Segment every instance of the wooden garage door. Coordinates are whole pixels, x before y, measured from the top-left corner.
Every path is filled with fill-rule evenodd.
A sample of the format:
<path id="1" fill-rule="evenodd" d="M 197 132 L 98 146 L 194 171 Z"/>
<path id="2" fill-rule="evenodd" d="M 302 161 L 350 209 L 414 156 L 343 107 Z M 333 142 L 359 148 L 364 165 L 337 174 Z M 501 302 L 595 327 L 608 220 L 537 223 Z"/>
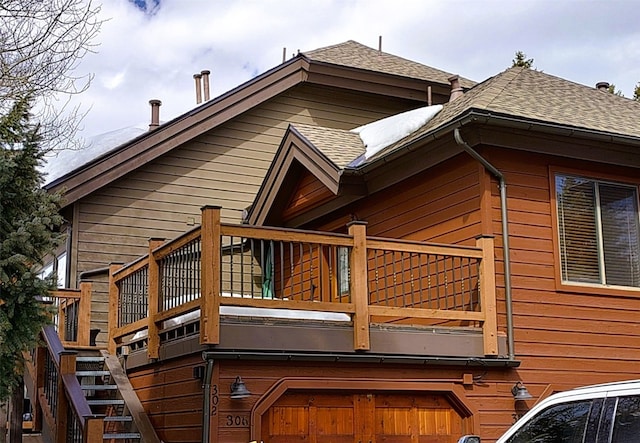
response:
<path id="1" fill-rule="evenodd" d="M 265 443 L 301 442 L 318 443 L 380 443 L 384 442 L 403 443 L 454 443 L 465 433 L 463 419 L 452 407 L 444 396 L 436 394 L 424 394 L 413 395 L 409 393 L 368 394 L 358 393 L 325 393 L 319 394 L 299 392 L 285 394 L 269 410 L 262 420 L 262 437 Z"/>

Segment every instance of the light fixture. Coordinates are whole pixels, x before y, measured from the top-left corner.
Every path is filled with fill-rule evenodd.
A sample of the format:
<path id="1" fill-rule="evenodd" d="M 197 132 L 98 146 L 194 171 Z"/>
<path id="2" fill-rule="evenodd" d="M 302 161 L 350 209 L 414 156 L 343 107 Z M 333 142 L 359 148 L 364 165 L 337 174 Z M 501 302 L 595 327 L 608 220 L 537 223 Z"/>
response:
<path id="1" fill-rule="evenodd" d="M 200 381 L 204 380 L 205 368 L 204 366 L 200 365 L 201 366 L 197 366 L 193 367 L 193 378 L 195 379 L 202 380 Z"/>
<path id="2" fill-rule="evenodd" d="M 240 376 L 237 376 L 235 380 L 231 385 L 231 390 L 230 399 L 243 399 L 248 397 L 252 394 L 247 389 L 245 385 Z"/>
<path id="3" fill-rule="evenodd" d="M 515 401 L 521 400 L 525 400 L 533 398 L 531 394 L 530 394 L 525 386 L 522 382 L 518 381 L 512 388 L 511 391 Z"/>

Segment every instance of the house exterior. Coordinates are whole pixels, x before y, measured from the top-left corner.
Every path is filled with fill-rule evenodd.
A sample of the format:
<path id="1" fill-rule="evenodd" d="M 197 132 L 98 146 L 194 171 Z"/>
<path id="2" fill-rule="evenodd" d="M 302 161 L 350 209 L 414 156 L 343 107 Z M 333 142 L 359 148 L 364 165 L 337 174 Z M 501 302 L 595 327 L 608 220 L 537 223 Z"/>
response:
<path id="1" fill-rule="evenodd" d="M 429 103 L 442 103 L 448 100 L 451 74 L 365 46 L 352 41 L 300 54 L 240 86 L 158 127 L 157 116 L 147 132 L 46 185 L 50 191 L 63 191 L 65 195 L 64 217 L 68 222 L 68 243 L 58 253 L 59 264 L 55 264 L 64 287 L 77 288 L 81 280 L 91 280 L 93 284 L 92 328 L 99 329 L 98 343 L 106 343 L 108 324 L 108 267 L 110 263 L 127 263 L 148 251 L 150 237 L 169 239 L 200 223 L 200 206 L 215 203 L 223 207 L 223 221 L 241 222 L 243 212 L 251 204 L 289 122 L 347 129 Z M 461 87 L 471 87 L 473 82 L 461 78 Z M 159 113 L 159 102 L 153 100 L 152 113 Z"/>
<path id="2" fill-rule="evenodd" d="M 117 246 L 126 265 L 111 265 L 103 288 L 95 281 L 95 294 L 105 293 L 106 352 L 125 361 L 127 377 L 159 438 L 167 442 L 394 441 L 455 442 L 463 434 L 476 434 L 492 442 L 536 402 L 554 392 L 582 385 L 638 377 L 638 288 L 640 284 L 640 226 L 638 205 L 640 125 L 640 103 L 530 69 L 511 68 L 477 85 L 439 83 L 439 99 L 411 98 L 408 91 L 381 98 L 397 88 L 398 73 L 383 63 L 374 69 L 367 64 L 378 52 L 349 43 L 302 55 L 197 111 L 203 124 L 184 116 L 140 138 L 65 179 L 77 227 L 75 272 L 91 268 L 81 260 L 96 234 L 112 229 L 111 242 L 128 226 L 145 226 L 134 247 Z M 191 153 L 230 138 L 231 131 L 256 126 L 262 120 L 264 131 L 230 150 L 270 149 L 250 197 L 233 204 L 220 194 L 200 195 L 188 185 L 209 176 L 197 168 L 146 191 L 154 200 L 107 205 L 107 194 L 144 196 L 139 183 L 164 176 Z M 289 69 L 308 70 L 308 78 L 218 124 L 215 113 L 227 97 L 260 90 Z M 380 118 L 407 111 L 370 139 L 374 110 Z M 183 209 L 167 209 L 167 220 L 154 211 L 169 194 L 177 194 Z M 275 102 L 289 105 L 289 118 L 264 120 Z M 422 79 L 407 89 L 436 90 L 436 84 Z M 106 247 L 94 268 L 116 261 Z M 364 57 L 345 57 L 346 48 Z M 525 386 L 532 398 L 514 388 Z M 90 223 L 101 210 L 100 223 Z M 420 108 L 443 105 L 423 113 Z M 418 124 L 406 126 L 418 114 Z"/>
<path id="3" fill-rule="evenodd" d="M 513 67 L 478 85 L 444 107 L 440 113 L 418 130 L 387 146 L 355 167 L 352 161 L 366 151 L 348 130 L 341 137 L 332 129 L 292 125 L 258 196 L 249 219 L 251 223 L 340 232 L 351 219 L 367 222 L 367 235 L 449 244 L 473 245 L 476 237 L 495 237 L 497 318 L 498 330 L 507 334 L 507 360 L 520 362 L 516 367 L 487 367 L 478 381 L 467 387 L 465 400 L 470 400 L 480 416 L 478 434 L 491 442 L 536 401 L 553 392 L 587 384 L 637 378 L 638 300 L 640 282 L 638 188 L 640 104 L 533 70 Z M 452 377 L 461 370 L 433 368 L 421 371 L 421 378 Z M 522 381 L 533 396 L 530 400 L 514 401 L 511 388 Z M 343 145 L 351 146 L 351 162 L 337 156 Z M 321 156 L 321 168 L 307 159 Z M 345 201 L 343 189 L 357 189 Z M 290 183 L 287 176 L 303 177 Z"/>

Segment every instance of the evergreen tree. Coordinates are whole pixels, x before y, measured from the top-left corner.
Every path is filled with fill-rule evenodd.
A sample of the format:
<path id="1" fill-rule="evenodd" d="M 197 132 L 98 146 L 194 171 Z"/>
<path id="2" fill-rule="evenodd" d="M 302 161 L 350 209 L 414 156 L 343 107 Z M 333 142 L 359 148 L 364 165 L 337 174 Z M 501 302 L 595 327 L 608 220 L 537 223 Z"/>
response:
<path id="1" fill-rule="evenodd" d="M 530 68 L 533 66 L 534 60 L 535 59 L 531 58 L 527 59 L 525 53 L 521 51 L 517 51 L 515 54 L 515 58 L 512 61 L 512 67 L 519 67 Z"/>
<path id="2" fill-rule="evenodd" d="M 635 87 L 633 96 L 633 100 L 638 101 L 640 101 L 640 82 L 638 83 L 637 83 Z"/>
<path id="3" fill-rule="evenodd" d="M 608 88 L 608 92 L 621 97 L 624 97 L 623 93 L 620 89 L 616 90 L 616 88 L 615 84 L 610 84 Z"/>
<path id="4" fill-rule="evenodd" d="M 44 280 L 39 278 L 37 272 L 47 254 L 51 254 L 62 239 L 57 229 L 63 223 L 59 211 L 60 195 L 51 195 L 42 189 L 42 176 L 37 168 L 45 154 L 39 144 L 38 127 L 30 122 L 30 100 L 22 98 L 16 101 L 11 109 L 0 117 L 0 400 L 6 399 L 21 380 L 24 360 L 23 353 L 34 346 L 41 327 L 50 321 L 49 311 L 40 300 L 54 285 L 54 277 Z"/>

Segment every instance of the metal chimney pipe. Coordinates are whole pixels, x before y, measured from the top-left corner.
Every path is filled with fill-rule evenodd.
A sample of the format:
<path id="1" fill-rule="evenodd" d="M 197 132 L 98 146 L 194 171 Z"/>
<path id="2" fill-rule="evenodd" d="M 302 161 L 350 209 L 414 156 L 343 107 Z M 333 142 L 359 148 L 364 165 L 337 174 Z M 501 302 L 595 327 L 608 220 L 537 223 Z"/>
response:
<path id="1" fill-rule="evenodd" d="M 459 81 L 459 77 L 458 75 L 454 75 L 448 78 L 449 83 L 450 81 L 451 87 L 450 102 L 462 96 L 464 93 Z"/>
<path id="2" fill-rule="evenodd" d="M 203 83 L 204 101 L 209 101 L 210 97 L 210 82 L 209 78 L 210 72 L 209 70 L 202 70 L 201 73 Z"/>
<path id="3" fill-rule="evenodd" d="M 610 91 L 609 90 L 610 84 L 607 82 L 599 82 L 597 83 L 596 84 L 596 88 L 601 91 L 606 92 Z"/>
<path id="4" fill-rule="evenodd" d="M 203 76 L 200 74 L 194 74 L 193 77 L 195 81 L 195 83 L 196 103 L 199 104 L 202 102 L 201 77 Z"/>
<path id="5" fill-rule="evenodd" d="M 160 100 L 156 99 L 151 99 L 149 103 L 151 107 L 151 121 L 149 127 L 149 131 L 151 131 L 159 127 L 159 112 L 161 104 L 162 104 Z"/>

